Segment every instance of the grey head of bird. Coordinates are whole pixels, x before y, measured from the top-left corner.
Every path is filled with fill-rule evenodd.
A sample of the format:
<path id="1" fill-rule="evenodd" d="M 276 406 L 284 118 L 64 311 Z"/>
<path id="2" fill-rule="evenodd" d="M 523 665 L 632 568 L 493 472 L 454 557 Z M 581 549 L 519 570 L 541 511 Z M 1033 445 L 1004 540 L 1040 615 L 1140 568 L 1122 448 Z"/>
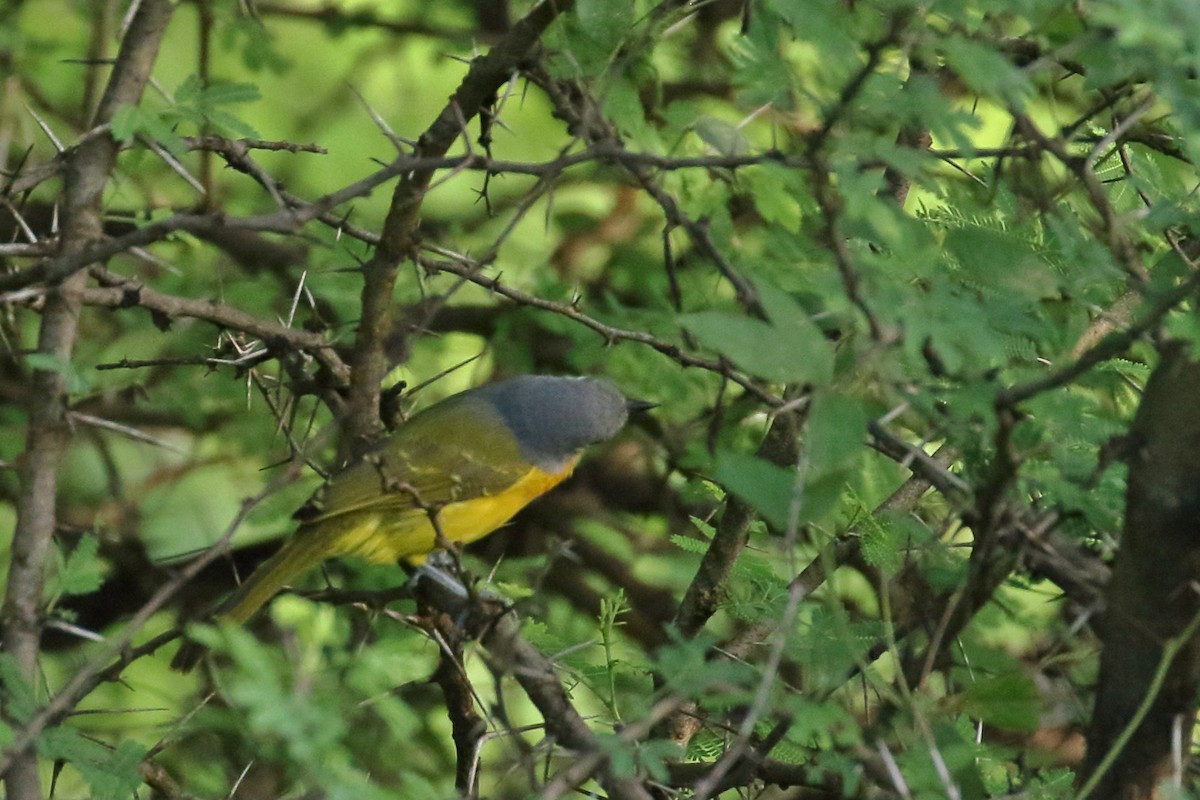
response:
<path id="1" fill-rule="evenodd" d="M 586 446 L 609 438 L 619 431 L 627 420 L 630 404 L 618 389 L 609 382 L 594 378 L 527 375 L 475 389 L 476 396 L 489 402 L 501 417 L 519 443 L 523 456 L 531 463 L 550 472 L 560 470 L 577 452 Z"/>

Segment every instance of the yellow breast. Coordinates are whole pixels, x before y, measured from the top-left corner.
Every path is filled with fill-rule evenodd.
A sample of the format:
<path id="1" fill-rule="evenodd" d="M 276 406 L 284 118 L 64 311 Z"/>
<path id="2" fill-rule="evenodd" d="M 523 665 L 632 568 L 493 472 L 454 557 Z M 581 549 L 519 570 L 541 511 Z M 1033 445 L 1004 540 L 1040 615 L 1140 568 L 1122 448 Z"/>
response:
<path id="1" fill-rule="evenodd" d="M 450 542 L 466 544 L 474 541 L 494 531 L 512 518 L 520 509 L 570 476 L 576 463 L 572 461 L 560 472 L 551 474 L 534 467 L 504 491 L 451 503 L 437 511 L 438 526 L 443 537 Z M 395 563 L 402 560 L 420 564 L 431 551 L 437 549 L 437 534 L 426 510 L 416 509 L 389 520 L 373 514 L 371 520 L 362 520 L 354 536 L 358 541 L 352 552 L 376 563 Z"/>

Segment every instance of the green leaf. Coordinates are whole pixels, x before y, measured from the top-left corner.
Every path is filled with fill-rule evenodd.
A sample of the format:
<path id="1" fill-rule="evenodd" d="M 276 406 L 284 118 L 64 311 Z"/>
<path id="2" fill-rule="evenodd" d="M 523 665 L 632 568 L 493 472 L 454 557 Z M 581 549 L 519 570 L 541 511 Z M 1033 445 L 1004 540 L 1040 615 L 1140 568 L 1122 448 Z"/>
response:
<path id="1" fill-rule="evenodd" d="M 124 142 L 131 141 L 137 134 L 142 134 L 160 144 L 176 157 L 182 155 L 186 149 L 181 138 L 168 121 L 169 112 L 159 113 L 150 111 L 138 106 L 123 106 L 116 111 L 112 123 L 112 131 L 114 138 Z"/>
<path id="2" fill-rule="evenodd" d="M 861 514 L 859 537 L 863 557 L 867 563 L 893 574 L 899 570 L 903 563 L 904 553 L 893 526 L 883 524 L 870 510 L 863 507 L 859 501 Z"/>
<path id="3" fill-rule="evenodd" d="M 945 246 L 963 268 L 969 280 L 985 286 L 1005 288 L 1038 298 L 1053 296 L 1056 290 L 1055 274 L 1039 256 L 1030 243 L 1024 240 L 1016 233 L 974 226 L 951 229 L 946 236 Z"/>
<path id="4" fill-rule="evenodd" d="M 702 633 L 689 640 L 682 639 L 677 629 L 668 628 L 669 640 L 653 653 L 653 659 L 657 673 L 667 678 L 663 691 L 677 691 L 693 697 L 711 687 L 720 687 L 725 690 L 755 686 L 759 676 L 757 670 L 750 664 L 721 659 L 709 659 L 715 641 L 710 635 Z"/>
<path id="5" fill-rule="evenodd" d="M 201 96 L 205 106 L 229 105 L 254 102 L 262 98 L 258 88 L 253 84 L 216 80 L 210 82 L 208 87 Z"/>
<path id="6" fill-rule="evenodd" d="M 95 536 L 84 536 L 64 560 L 58 576 L 58 591 L 66 595 L 77 595 L 93 592 L 102 584 L 105 571 L 104 562 L 98 557 L 99 539 Z"/>
<path id="7" fill-rule="evenodd" d="M 26 363 L 34 369 L 57 373 L 62 376 L 66 384 L 66 391 L 71 394 L 82 394 L 90 390 L 90 382 L 76 370 L 71 362 L 47 353 L 34 352 L 26 356 Z"/>
<path id="8" fill-rule="evenodd" d="M 614 776 L 618 778 L 631 778 L 635 776 L 637 771 L 637 764 L 634 750 L 631 744 L 622 741 L 616 734 L 606 733 L 596 735 L 596 743 L 599 748 L 607 753 L 609 765 Z"/>
<path id="9" fill-rule="evenodd" d="M 235 115 L 223 110 L 213 109 L 208 114 L 209 121 L 218 127 L 223 128 L 240 137 L 247 138 L 257 138 L 257 131 L 243 120 Z"/>
<path id="10" fill-rule="evenodd" d="M 798 490 L 794 470 L 781 468 L 755 456 L 737 452 L 719 452 L 716 459 L 715 476 L 719 483 L 748 503 L 776 528 L 784 529 L 788 526 L 789 510 Z"/>
<path id="11" fill-rule="evenodd" d="M 670 778 L 668 764 L 677 762 L 684 756 L 684 752 L 678 743 L 671 741 L 651 740 L 640 745 L 638 749 L 638 759 L 641 766 L 653 780 L 666 784 Z"/>
<path id="12" fill-rule="evenodd" d="M 39 754 L 49 759 L 66 761 L 79 772 L 90 786 L 92 799 L 101 800 L 123 800 L 133 796 L 143 782 L 138 767 L 148 751 L 144 746 L 132 741 L 125 741 L 112 749 L 83 736 L 72 728 L 62 726 L 48 729 L 38 741 Z"/>
<path id="13" fill-rule="evenodd" d="M 933 534 L 920 519 L 906 513 L 900 513 L 887 509 L 875 514 L 856 496 L 859 513 L 859 535 L 864 558 L 870 564 L 894 573 L 899 570 L 912 551 L 930 540 Z"/>
<path id="14" fill-rule="evenodd" d="M 841 470 L 825 473 L 806 474 L 801 494 L 798 521 L 801 525 L 819 520 L 837 509 L 839 502 L 847 488 L 847 474 Z"/>
<path id="15" fill-rule="evenodd" d="M 1200 310 L 1193 308 L 1168 315 L 1166 328 L 1172 338 L 1183 342 L 1194 359 L 1196 353 L 1200 353 Z"/>
<path id="16" fill-rule="evenodd" d="M 809 625 L 800 634 L 790 639 L 787 644 L 788 656 L 804 664 L 807 670 L 806 681 L 812 680 L 811 686 L 832 688 L 844 684 L 847 669 L 852 669 L 875 644 L 883 634 L 884 624 L 878 621 L 855 622 L 848 619 L 841 609 L 813 608 Z"/>
<path id="17" fill-rule="evenodd" d="M 195 102 L 201 96 L 202 90 L 202 82 L 198 75 L 191 73 L 176 89 L 174 97 L 177 104 L 186 104 Z"/>
<path id="18" fill-rule="evenodd" d="M 670 536 L 670 541 L 680 549 L 690 553 L 702 555 L 709 549 L 709 544 L 704 541 L 690 537 L 677 534 Z"/>
<path id="19" fill-rule="evenodd" d="M 937 718 L 930 721 L 933 741 L 915 731 L 907 732 L 900 741 L 911 742 L 915 744 L 896 753 L 896 760 L 913 798 L 946 797 L 946 786 L 948 782 L 956 785 L 961 800 L 982 800 L 993 795 L 986 791 L 980 773 L 986 750 L 974 742 L 969 730 L 959 731 L 952 720 Z"/>
<path id="20" fill-rule="evenodd" d="M 843 707 L 801 695 L 785 695 L 780 701 L 778 710 L 790 713 L 795 721 L 787 735 L 786 739 L 819 749 L 829 749 L 835 742 L 840 744 L 855 743 L 860 739 L 860 729 L 853 715 Z M 780 757 L 779 751 L 773 751 L 773 757 Z"/>
<path id="21" fill-rule="evenodd" d="M 575 5 L 575 13 L 581 30 L 600 53 L 606 57 L 614 51 L 618 46 L 632 31 L 630 23 L 636 13 L 633 0 L 580 0 Z"/>
<path id="22" fill-rule="evenodd" d="M 258 101 L 261 96 L 256 85 L 248 83 L 239 83 L 223 80 L 210 80 L 208 86 L 204 87 L 200 77 L 194 74 L 184 80 L 175 91 L 175 102 L 180 105 L 190 105 L 201 108 Z"/>
<path id="23" fill-rule="evenodd" d="M 787 179 L 794 176 L 786 175 L 784 169 L 776 165 L 764 164 L 761 168 L 744 170 L 741 175 L 752 188 L 752 196 L 755 206 L 766 221 L 778 225 L 788 232 L 794 234 L 800 231 L 802 219 L 802 207 L 798 199 L 798 194 Z"/>
<path id="24" fill-rule="evenodd" d="M 750 145 L 741 131 L 738 127 L 727 122 L 707 115 L 701 115 L 694 121 L 694 130 L 697 136 L 707 145 L 720 154 L 726 156 L 739 156 L 748 154 L 750 150 Z"/>
<path id="25" fill-rule="evenodd" d="M 257 134 L 252 126 L 223 107 L 256 101 L 260 99 L 259 89 L 253 84 L 212 79 L 206 87 L 198 76 L 193 75 L 186 78 L 175 91 L 175 105 L 166 112 L 167 116 L 177 121 L 186 121 L 201 129 L 206 123 L 239 136 L 254 138 Z"/>
<path id="26" fill-rule="evenodd" d="M 724 355 L 738 366 L 758 376 L 774 380 L 788 381 L 801 366 L 797 358 L 776 340 L 773 347 L 770 341 L 774 330 L 767 323 L 730 313 L 709 311 L 685 314 L 680 321 L 702 344 Z"/>
<path id="27" fill-rule="evenodd" d="M 583 75 L 594 77 L 612 75 L 611 68 L 621 46 L 635 31 L 631 24 L 638 14 L 633 0 L 581 0 L 574 4 L 574 12 L 563 17 L 560 32 L 563 38 L 550 62 L 551 67 L 557 74 L 577 79 Z M 632 48 L 625 53 L 635 52 L 637 48 Z"/>
<path id="28" fill-rule="evenodd" d="M 658 146 L 657 134 L 651 126 L 647 124 L 645 110 L 637 87 L 630 81 L 622 79 L 610 83 L 604 102 L 604 109 L 609 118 L 640 147 L 652 150 Z"/>
<path id="29" fill-rule="evenodd" d="M 1026 75 L 1005 57 L 994 49 L 965 38 L 954 36 L 943 41 L 944 52 L 948 64 L 969 87 L 984 96 L 995 97 L 1020 106 L 1031 93 L 1032 88 Z"/>
<path id="30" fill-rule="evenodd" d="M 815 395 L 804 431 L 804 452 L 811 469 L 826 472 L 854 467 L 865 452 L 868 415 L 860 402 L 854 398 L 833 392 L 820 392 Z"/>
<path id="31" fill-rule="evenodd" d="M 1041 699 L 1033 682 L 1029 677 L 1019 672 L 1013 671 L 979 680 L 969 685 L 963 696 L 963 708 L 967 714 L 988 724 L 1007 730 L 1029 731 L 1037 729 L 1041 706 Z"/>
<path id="32" fill-rule="evenodd" d="M 119 108 L 114 112 L 111 123 L 111 131 L 114 138 L 122 142 L 128 142 L 140 129 L 140 110 L 137 106 L 127 105 Z"/>
<path id="33" fill-rule="evenodd" d="M 728 312 L 704 311 L 682 315 L 680 321 L 703 345 L 723 355 L 737 366 L 758 377 L 781 382 L 822 385 L 832 380 L 833 364 L 833 347 L 803 309 L 785 293 L 765 284 L 759 290 L 770 322 Z"/>
<path id="34" fill-rule="evenodd" d="M 7 653 L 0 653 L 0 686 L 3 690 L 3 704 L 9 718 L 16 723 L 23 723 L 33 716 L 39 706 L 36 696 L 30 683 L 26 680 L 12 655 Z"/>

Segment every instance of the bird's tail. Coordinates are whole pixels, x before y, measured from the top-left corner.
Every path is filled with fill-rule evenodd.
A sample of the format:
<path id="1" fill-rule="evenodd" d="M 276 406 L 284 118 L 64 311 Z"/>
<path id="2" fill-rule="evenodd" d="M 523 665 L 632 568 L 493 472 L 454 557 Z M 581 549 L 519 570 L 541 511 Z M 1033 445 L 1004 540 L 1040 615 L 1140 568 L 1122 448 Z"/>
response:
<path id="1" fill-rule="evenodd" d="M 221 606 L 216 613 L 216 619 L 238 625 L 244 624 L 281 589 L 294 579 L 332 556 L 327 538 L 319 528 L 307 530 L 303 528 L 274 555 L 258 567 Z"/>
<path id="2" fill-rule="evenodd" d="M 329 536 L 318 526 L 307 530 L 302 528 L 273 556 L 258 567 L 218 609 L 215 614 L 215 621 L 241 625 L 247 621 L 282 588 L 294 579 L 331 556 Z M 190 671 L 204 654 L 203 646 L 191 641 L 184 643 L 173 659 L 171 665 L 174 669 L 185 672 Z"/>

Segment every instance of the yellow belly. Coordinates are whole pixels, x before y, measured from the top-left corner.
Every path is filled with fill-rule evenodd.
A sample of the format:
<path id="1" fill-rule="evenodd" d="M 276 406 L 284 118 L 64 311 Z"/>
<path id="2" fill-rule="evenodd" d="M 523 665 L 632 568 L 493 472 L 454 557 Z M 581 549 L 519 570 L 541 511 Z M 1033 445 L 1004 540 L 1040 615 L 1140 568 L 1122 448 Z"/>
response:
<path id="1" fill-rule="evenodd" d="M 534 467 L 509 488 L 502 492 L 446 505 L 437 512 L 438 527 L 443 537 L 450 542 L 465 544 L 477 540 L 499 528 L 531 501 L 569 477 L 574 467 L 574 461 L 559 473 L 548 473 Z M 358 524 L 351 537 L 358 540 L 348 551 L 377 563 L 395 563 L 402 560 L 419 563 L 438 546 L 437 534 L 426 510 L 414 510 L 396 518 L 386 519 L 376 514 Z"/>

